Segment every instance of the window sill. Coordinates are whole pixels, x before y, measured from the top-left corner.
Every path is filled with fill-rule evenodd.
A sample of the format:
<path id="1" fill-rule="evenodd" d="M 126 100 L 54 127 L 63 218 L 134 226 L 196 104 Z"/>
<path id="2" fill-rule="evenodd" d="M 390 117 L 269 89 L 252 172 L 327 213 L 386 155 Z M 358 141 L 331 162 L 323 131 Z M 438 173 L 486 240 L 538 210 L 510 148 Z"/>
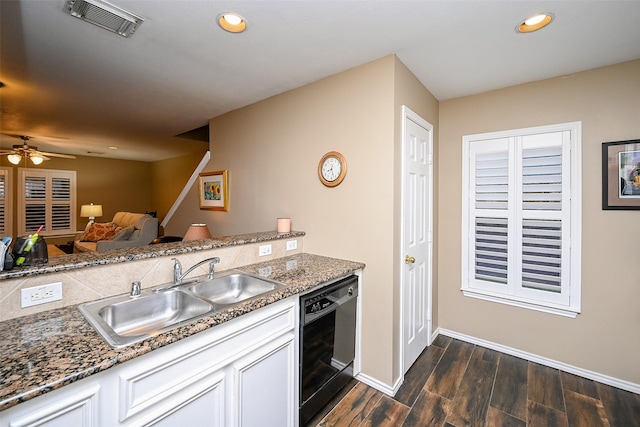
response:
<path id="1" fill-rule="evenodd" d="M 504 296 L 498 296 L 493 294 L 467 290 L 462 290 L 464 296 L 470 297 L 492 302 L 499 303 L 522 308 L 572 318 L 576 318 L 580 311 L 569 308 L 559 307 L 551 305 L 543 305 L 540 303 L 533 303 L 529 301 L 521 300 Z"/>

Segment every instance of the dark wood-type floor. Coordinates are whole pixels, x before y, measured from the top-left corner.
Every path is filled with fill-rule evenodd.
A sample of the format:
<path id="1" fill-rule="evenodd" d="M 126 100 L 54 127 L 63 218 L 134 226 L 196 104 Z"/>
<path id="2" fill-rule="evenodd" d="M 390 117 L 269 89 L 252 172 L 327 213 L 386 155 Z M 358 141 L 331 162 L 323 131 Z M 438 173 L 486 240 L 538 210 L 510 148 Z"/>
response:
<path id="1" fill-rule="evenodd" d="M 640 395 L 632 393 L 509 355 L 440 335 L 423 353 L 405 376 L 404 383 L 393 398 L 354 380 L 319 414 L 307 425 L 320 427 L 339 426 L 424 426 L 519 427 L 590 426 L 629 427 L 640 426 Z"/>

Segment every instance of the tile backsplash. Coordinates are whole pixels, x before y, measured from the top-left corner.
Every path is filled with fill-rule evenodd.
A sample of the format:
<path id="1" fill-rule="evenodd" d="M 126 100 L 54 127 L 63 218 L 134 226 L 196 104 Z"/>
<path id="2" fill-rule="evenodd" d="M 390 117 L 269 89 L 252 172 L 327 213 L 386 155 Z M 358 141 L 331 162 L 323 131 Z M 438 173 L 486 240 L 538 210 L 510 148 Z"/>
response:
<path id="1" fill-rule="evenodd" d="M 179 259 L 183 266 L 184 271 L 199 261 L 215 256 L 220 257 L 220 263 L 216 265 L 216 270 L 220 271 L 303 252 L 303 237 L 296 237 L 297 249 L 287 251 L 285 239 L 231 246 L 176 255 L 158 257 L 120 263 L 89 267 L 65 271 L 4 280 L 0 280 L 0 321 L 6 320 L 62 307 L 73 305 L 106 297 L 130 292 L 132 282 L 140 281 L 143 289 L 171 282 L 173 275 L 173 258 Z M 62 282 L 62 300 L 25 308 L 20 307 L 21 289 L 49 284 L 56 282 Z M 272 245 L 272 255 L 258 256 L 258 247 L 266 244 Z M 209 266 L 206 264 L 191 273 L 190 277 L 206 274 Z"/>

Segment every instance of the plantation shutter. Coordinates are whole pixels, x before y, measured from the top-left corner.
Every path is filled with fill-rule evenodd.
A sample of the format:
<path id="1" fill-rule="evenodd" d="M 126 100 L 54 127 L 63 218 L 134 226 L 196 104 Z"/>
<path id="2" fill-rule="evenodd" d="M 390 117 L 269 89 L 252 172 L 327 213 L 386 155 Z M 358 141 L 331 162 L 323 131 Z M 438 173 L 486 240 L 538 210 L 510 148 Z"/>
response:
<path id="1" fill-rule="evenodd" d="M 75 190 L 75 171 L 19 169 L 21 190 L 21 195 L 19 207 L 19 234 L 31 234 L 35 232 L 43 225 L 41 234 L 45 236 L 71 234 L 75 232 Z"/>
<path id="2" fill-rule="evenodd" d="M 67 177 L 54 177 L 51 178 L 52 197 L 51 218 L 50 226 L 52 231 L 71 230 L 71 219 L 72 215 L 71 204 L 72 199 L 71 192 L 71 179 Z"/>
<path id="3" fill-rule="evenodd" d="M 509 224 L 508 216 L 509 208 L 509 142 L 506 138 L 501 140 L 483 141 L 483 144 L 477 144 L 472 148 L 473 168 L 474 172 L 472 177 L 474 221 L 473 261 L 473 275 L 476 280 L 489 282 L 502 288 L 508 284 L 508 265 L 509 259 L 508 250 L 509 232 L 508 228 Z"/>
<path id="4" fill-rule="evenodd" d="M 47 193 L 46 176 L 25 176 L 25 223 L 24 230 L 20 231 L 25 234 L 30 234 L 38 230 L 39 227 L 46 224 Z M 42 232 L 46 233 L 48 230 L 45 225 Z"/>
<path id="5" fill-rule="evenodd" d="M 558 132 L 522 136 L 517 146 L 522 165 L 518 173 L 521 201 L 519 234 L 521 242 L 521 264 L 519 286 L 519 294 L 528 297 L 533 297 L 551 302 L 568 303 L 568 289 L 563 286 L 563 263 L 568 263 L 568 252 L 564 251 L 564 241 L 569 241 L 569 236 L 563 235 L 569 228 L 563 226 L 563 221 L 567 226 L 571 218 L 568 214 L 570 208 L 569 185 L 569 150 L 564 151 L 564 139 L 569 137 L 568 132 Z"/>
<path id="6" fill-rule="evenodd" d="M 467 268 L 466 288 L 563 305 L 569 305 L 570 215 L 570 131 L 557 131 L 488 139 L 466 140 L 469 169 L 466 176 L 468 181 L 467 248 L 468 259 L 462 263 Z"/>

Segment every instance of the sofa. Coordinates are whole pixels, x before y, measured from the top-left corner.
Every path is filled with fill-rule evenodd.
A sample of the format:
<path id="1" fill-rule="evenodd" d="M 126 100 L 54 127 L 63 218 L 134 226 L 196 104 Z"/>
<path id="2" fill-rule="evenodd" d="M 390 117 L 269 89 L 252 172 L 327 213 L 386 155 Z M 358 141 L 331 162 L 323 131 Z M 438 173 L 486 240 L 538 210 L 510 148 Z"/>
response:
<path id="1" fill-rule="evenodd" d="M 74 243 L 74 252 L 87 252 L 102 251 L 148 245 L 158 237 L 158 219 L 147 214 L 127 212 L 117 212 L 114 216 L 111 222 L 103 223 L 90 223 L 84 231 L 77 234 Z"/>

